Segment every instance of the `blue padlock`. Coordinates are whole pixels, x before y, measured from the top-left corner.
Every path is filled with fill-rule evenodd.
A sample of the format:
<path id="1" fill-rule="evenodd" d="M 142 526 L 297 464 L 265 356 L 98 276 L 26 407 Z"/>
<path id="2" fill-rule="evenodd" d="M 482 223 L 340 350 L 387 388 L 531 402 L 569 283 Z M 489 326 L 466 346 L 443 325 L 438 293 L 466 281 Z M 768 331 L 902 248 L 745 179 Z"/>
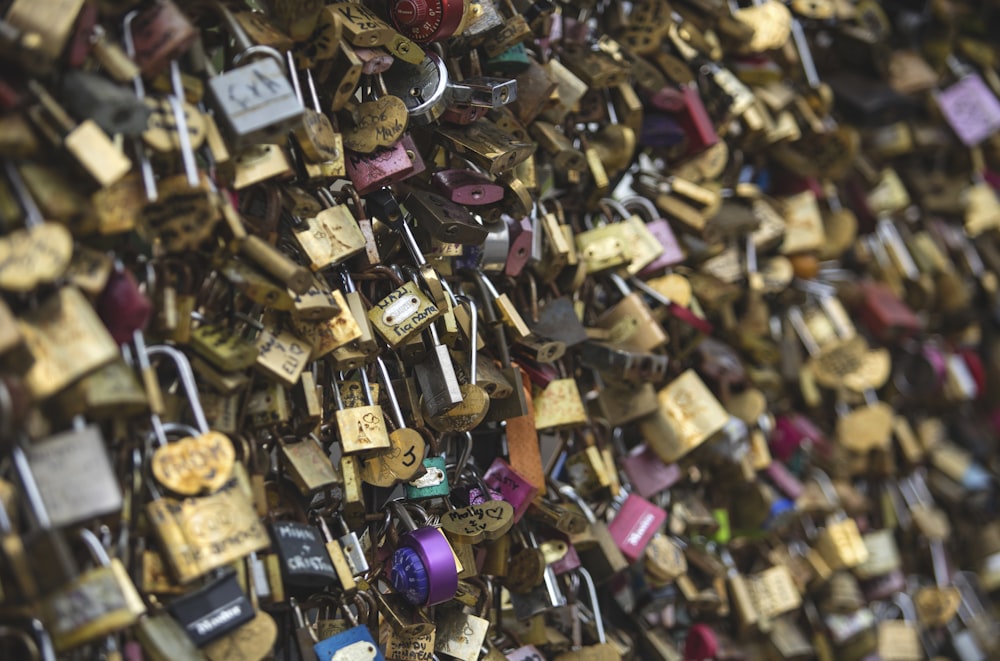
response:
<path id="1" fill-rule="evenodd" d="M 384 654 L 375 642 L 368 628 L 363 625 L 358 625 L 322 641 L 313 646 L 318 661 L 385 661 Z"/>

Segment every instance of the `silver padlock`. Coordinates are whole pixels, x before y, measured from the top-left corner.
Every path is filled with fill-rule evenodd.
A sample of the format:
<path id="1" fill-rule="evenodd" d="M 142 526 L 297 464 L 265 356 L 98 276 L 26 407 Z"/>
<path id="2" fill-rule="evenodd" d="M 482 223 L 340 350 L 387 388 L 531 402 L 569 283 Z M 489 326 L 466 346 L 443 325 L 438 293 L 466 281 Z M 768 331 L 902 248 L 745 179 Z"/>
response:
<path id="1" fill-rule="evenodd" d="M 436 52 L 428 51 L 420 64 L 410 64 L 399 59 L 386 71 L 381 76 L 381 84 L 385 92 L 401 98 L 406 105 L 411 121 L 417 125 L 428 125 L 440 118 L 447 106 L 448 74 L 444 61 Z"/>
<path id="2" fill-rule="evenodd" d="M 287 133 L 301 121 L 304 110 L 286 74 L 283 58 L 277 50 L 268 46 L 254 45 L 229 11 L 217 2 L 216 7 L 240 50 L 232 59 L 233 68 L 209 79 L 208 84 L 208 97 L 236 150 L 254 143 L 266 143 L 283 142 Z M 255 55 L 265 56 L 245 64 L 241 63 Z"/>

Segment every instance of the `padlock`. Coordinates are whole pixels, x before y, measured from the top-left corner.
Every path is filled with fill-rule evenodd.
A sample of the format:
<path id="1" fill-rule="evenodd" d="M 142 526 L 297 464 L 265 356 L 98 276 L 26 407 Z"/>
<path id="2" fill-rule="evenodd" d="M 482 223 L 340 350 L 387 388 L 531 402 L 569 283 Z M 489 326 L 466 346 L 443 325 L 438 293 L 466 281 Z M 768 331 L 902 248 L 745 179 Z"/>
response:
<path id="1" fill-rule="evenodd" d="M 118 511 L 122 506 L 122 493 L 111 467 L 105 447 L 105 441 L 98 427 L 82 424 L 72 429 L 35 442 L 25 447 L 24 452 L 30 470 L 37 485 L 41 500 L 48 517 L 54 526 L 61 527 Z"/>
<path id="2" fill-rule="evenodd" d="M 182 626 L 187 634 L 197 646 L 203 647 L 214 640 L 231 632 L 254 618 L 255 613 L 254 608 L 238 583 L 236 573 L 229 571 L 199 589 L 175 599 L 167 606 L 167 610 Z"/>
<path id="3" fill-rule="evenodd" d="M 416 430 L 407 426 L 386 366 L 382 358 L 378 357 L 375 361 L 378 371 L 380 380 L 389 403 L 392 421 L 395 427 L 389 434 L 390 449 L 365 459 L 362 468 L 362 476 L 365 482 L 377 486 L 390 486 L 400 481 L 408 481 L 414 477 L 421 467 L 426 448 L 426 443 L 422 435 Z"/>
<path id="4" fill-rule="evenodd" d="M 666 513 L 641 497 L 634 494 L 629 494 L 622 504 L 620 509 L 608 525 L 608 529 L 623 555 L 631 562 L 636 562 L 642 555 L 648 543 L 657 532 L 666 519 Z"/>
<path id="5" fill-rule="evenodd" d="M 391 579 L 394 586 L 413 604 L 428 606 L 447 601 L 453 597 L 458 585 L 457 571 L 453 552 L 444 535 L 437 527 L 417 527 L 405 507 L 397 502 L 391 506 L 393 512 L 405 526 L 406 531 L 400 538 L 399 546 L 393 555 Z"/>
<path id="6" fill-rule="evenodd" d="M 384 450 L 391 446 L 382 409 L 374 401 L 364 369 L 360 369 L 359 373 L 366 403 L 362 406 L 344 407 L 336 377 L 332 379 L 332 390 L 336 407 L 335 415 L 342 449 L 345 454 L 350 454 L 373 450 Z"/>
<path id="7" fill-rule="evenodd" d="M 472 244 L 480 244 L 485 241 L 488 230 L 477 223 L 473 217 L 461 204 L 455 203 L 432 192 L 411 190 L 401 202 L 404 208 L 413 214 L 416 226 L 424 233 L 428 233 L 437 240 L 453 243 Z"/>
<path id="8" fill-rule="evenodd" d="M 79 535 L 98 566 L 81 574 L 70 584 L 46 597 L 42 604 L 42 619 L 52 636 L 52 643 L 56 651 L 62 652 L 134 624 L 146 608 L 120 559 L 110 557 L 93 531 L 83 529 Z"/>
<path id="9" fill-rule="evenodd" d="M 911 599 L 907 594 L 903 593 L 892 596 L 891 602 L 903 619 L 881 617 L 878 626 L 878 654 L 884 658 L 901 661 L 924 658 L 924 646 L 921 640 L 921 634 L 917 620 L 917 615 Z"/>
<path id="10" fill-rule="evenodd" d="M 829 517 L 817 540 L 816 547 L 832 569 L 854 568 L 867 560 L 868 552 L 855 521 L 847 516 L 843 509 L 838 509 Z M 813 474 L 823 493 L 830 503 L 838 508 L 840 500 L 828 476 L 817 470 Z"/>
<path id="11" fill-rule="evenodd" d="M 435 414 L 427 409 L 423 410 L 427 424 L 438 431 L 467 433 L 482 422 L 486 415 L 490 402 L 489 397 L 484 389 L 477 384 L 477 373 L 476 364 L 478 337 L 478 314 L 477 307 L 471 298 L 464 296 L 456 296 L 457 301 L 469 307 L 470 326 L 468 341 L 469 366 L 466 372 L 465 382 L 459 385 L 462 401 L 441 414 Z"/>
<path id="12" fill-rule="evenodd" d="M 55 145 L 65 148 L 97 183 L 104 187 L 109 186 L 120 180 L 131 168 L 131 161 L 115 147 L 107 135 L 93 119 L 87 119 L 80 123 L 75 122 L 57 103 L 41 84 L 31 79 L 29 88 L 39 103 L 29 108 L 28 115 L 38 129 Z"/>
<path id="13" fill-rule="evenodd" d="M 512 468 L 507 462 L 498 457 L 493 462 L 484 474 L 483 479 L 486 485 L 500 492 L 504 499 L 514 507 L 514 523 L 518 522 L 524 515 L 538 491 L 536 487 Z"/>
<path id="14" fill-rule="evenodd" d="M 318 529 L 313 526 L 296 521 L 274 521 L 269 527 L 276 551 L 282 563 L 282 572 L 284 585 L 292 589 L 301 589 L 322 585 L 329 585 L 339 579 Z"/>
<path id="15" fill-rule="evenodd" d="M 302 119 L 304 109 L 285 74 L 283 58 L 274 48 L 252 44 L 245 32 L 227 8 L 217 4 L 216 9 L 220 14 L 226 29 L 235 38 L 239 51 L 233 58 L 234 68 L 210 79 L 208 85 L 209 98 L 216 109 L 223 125 L 235 147 L 241 147 L 256 142 L 271 142 L 283 136 Z M 242 65 L 245 58 L 263 54 L 264 59 Z"/>
<path id="16" fill-rule="evenodd" d="M 330 194 L 321 190 L 319 196 L 325 207 L 322 211 L 315 216 L 296 223 L 293 227 L 292 234 L 311 260 L 311 269 L 318 271 L 342 263 L 365 249 L 365 240 L 360 228 L 346 204 L 337 204 Z"/>
<path id="17" fill-rule="evenodd" d="M 335 131 L 330 120 L 321 110 L 311 70 L 305 71 L 310 93 L 311 107 L 306 107 L 302 92 L 298 73 L 294 69 L 294 64 L 289 50 L 288 61 L 291 72 L 292 85 L 300 104 L 304 107 L 302 125 L 295 130 L 296 139 L 304 157 L 311 163 L 319 164 L 325 166 L 320 171 L 320 178 L 331 178 L 344 175 L 344 142 L 341 134 Z"/>
<path id="18" fill-rule="evenodd" d="M 600 326 L 609 330 L 612 342 L 630 350 L 641 352 L 651 352 L 663 346 L 668 340 L 667 334 L 655 320 L 648 306 L 640 293 L 632 291 L 623 279 L 612 273 L 608 279 L 617 288 L 624 298 L 604 313 L 598 321 Z"/>
<path id="19" fill-rule="evenodd" d="M 163 71 L 168 66 L 169 61 L 179 58 L 194 42 L 198 37 L 198 32 L 185 15 L 172 0 L 160 0 L 142 11 L 125 18 L 124 38 L 127 50 L 131 42 L 134 53 L 133 57 L 144 75 L 153 76 Z"/>
<path id="20" fill-rule="evenodd" d="M 365 659 L 369 661 L 385 661 L 385 657 L 381 649 L 376 643 L 367 625 L 359 624 L 357 619 L 345 605 L 342 610 L 351 626 L 346 630 L 322 640 L 313 647 L 316 657 L 320 661 L 330 661 L 344 657 L 351 658 Z"/>
<path id="21" fill-rule="evenodd" d="M 6 162 L 5 172 L 17 204 L 23 209 L 25 229 L 12 231 L 5 238 L 4 245 L 10 253 L 39 254 L 42 258 L 26 262 L 22 260 L 13 260 L 4 268 L 0 269 L 0 287 L 8 291 L 26 291 L 40 284 L 52 282 L 72 267 L 73 248 L 62 226 L 43 219 L 42 213 L 18 169 L 10 162 Z M 36 242 L 48 246 L 41 251 L 35 246 Z M 9 344 L 15 344 L 14 340 L 9 340 Z"/>
<path id="22" fill-rule="evenodd" d="M 35 360 L 24 377 L 24 382 L 32 396 L 39 399 L 48 397 L 62 390 L 75 380 L 111 361 L 117 352 L 113 340 L 87 300 L 76 288 L 67 285 L 42 301 L 38 307 L 18 319 L 18 327 L 30 352 L 43 359 Z"/>
<path id="23" fill-rule="evenodd" d="M 694 371 L 688 370 L 657 393 L 660 410 L 656 413 L 640 420 L 639 424 L 647 444 L 665 463 L 673 463 L 703 443 L 723 427 L 728 419 L 726 412 Z"/>

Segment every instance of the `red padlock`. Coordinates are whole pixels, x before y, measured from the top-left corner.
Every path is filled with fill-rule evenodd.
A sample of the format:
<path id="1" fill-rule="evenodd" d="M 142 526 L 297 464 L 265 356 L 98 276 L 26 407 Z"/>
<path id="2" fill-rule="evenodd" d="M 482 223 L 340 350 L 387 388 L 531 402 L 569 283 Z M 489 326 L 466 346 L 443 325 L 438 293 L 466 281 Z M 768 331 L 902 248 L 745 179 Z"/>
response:
<path id="1" fill-rule="evenodd" d="M 134 330 L 144 330 L 151 316 L 153 307 L 151 301 L 140 289 L 131 271 L 123 268 L 118 268 L 111 275 L 95 306 L 98 314 L 113 338 L 119 344 L 127 342 L 133 337 Z"/>
<path id="2" fill-rule="evenodd" d="M 465 9 L 463 0 L 397 0 L 390 8 L 391 20 L 400 33 L 418 43 L 425 44 L 435 41 L 442 41 L 453 35 L 461 23 Z"/>
<path id="3" fill-rule="evenodd" d="M 921 321 L 916 315 L 886 284 L 870 281 L 859 284 L 862 297 L 860 315 L 862 322 L 872 334 L 882 342 L 891 343 L 917 333 L 922 327 Z"/>

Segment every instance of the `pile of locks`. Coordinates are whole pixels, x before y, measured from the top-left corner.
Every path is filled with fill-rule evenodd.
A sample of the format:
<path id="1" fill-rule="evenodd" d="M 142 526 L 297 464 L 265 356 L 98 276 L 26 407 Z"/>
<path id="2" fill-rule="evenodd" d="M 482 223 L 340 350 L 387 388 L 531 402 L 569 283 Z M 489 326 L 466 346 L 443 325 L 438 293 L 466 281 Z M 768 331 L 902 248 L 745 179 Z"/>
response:
<path id="1" fill-rule="evenodd" d="M 758 659 L 996 659 L 1000 630 L 989 595 L 1000 588 L 1000 520 L 996 517 L 1000 393 L 1000 119 L 996 2 L 633 0 L 392 0 L 384 2 L 153 0 L 12 0 L 0 22 L 0 560 L 0 656 L 6 659 L 311 660 Z"/>

